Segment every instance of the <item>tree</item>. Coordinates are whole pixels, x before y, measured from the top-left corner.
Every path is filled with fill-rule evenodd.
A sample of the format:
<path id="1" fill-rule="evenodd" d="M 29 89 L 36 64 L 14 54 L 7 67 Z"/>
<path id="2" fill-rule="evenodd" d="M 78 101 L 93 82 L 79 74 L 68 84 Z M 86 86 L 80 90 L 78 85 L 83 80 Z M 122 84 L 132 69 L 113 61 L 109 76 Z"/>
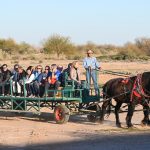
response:
<path id="1" fill-rule="evenodd" d="M 150 38 L 139 38 L 141 39 L 136 39 L 136 46 L 140 49 L 142 49 L 140 50 L 144 53 L 147 53 L 145 54 L 150 56 Z"/>
<path id="2" fill-rule="evenodd" d="M 5 39 L 7 40 L 3 39 L 0 39 L 0 49 L 3 49 L 1 50 L 7 53 L 12 54 L 14 52 L 18 51 L 18 47 L 19 48 L 17 44 L 14 40 L 10 38 L 11 39 Z"/>
<path id="3" fill-rule="evenodd" d="M 29 44 L 25 42 L 21 42 L 19 45 L 19 52 L 20 54 L 31 53 L 35 51 L 35 49 Z"/>
<path id="4" fill-rule="evenodd" d="M 126 53 L 127 54 L 131 56 L 136 56 L 137 57 L 141 55 L 143 55 L 143 54 L 140 48 L 139 47 L 138 48 L 136 44 L 129 42 L 125 44 L 123 48 Z"/>
<path id="5" fill-rule="evenodd" d="M 56 34 L 54 35 L 53 35 L 50 37 L 45 41 L 44 40 L 43 47 L 44 52 L 49 53 L 49 54 L 51 53 L 55 54 L 53 53 L 56 53 L 58 58 L 60 58 L 60 55 L 65 54 L 67 56 L 73 54 L 75 50 L 75 46 L 73 45 L 68 37 L 64 37 Z"/>

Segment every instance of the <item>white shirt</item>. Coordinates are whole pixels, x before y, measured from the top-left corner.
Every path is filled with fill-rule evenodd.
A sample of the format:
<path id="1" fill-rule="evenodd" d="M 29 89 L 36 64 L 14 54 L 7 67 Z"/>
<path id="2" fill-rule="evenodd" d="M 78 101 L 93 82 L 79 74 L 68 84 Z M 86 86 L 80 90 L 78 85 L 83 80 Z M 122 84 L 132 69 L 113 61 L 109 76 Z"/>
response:
<path id="1" fill-rule="evenodd" d="M 25 80 L 25 84 L 31 83 L 35 78 L 35 75 L 33 74 L 31 74 L 29 78 L 28 75 Z"/>

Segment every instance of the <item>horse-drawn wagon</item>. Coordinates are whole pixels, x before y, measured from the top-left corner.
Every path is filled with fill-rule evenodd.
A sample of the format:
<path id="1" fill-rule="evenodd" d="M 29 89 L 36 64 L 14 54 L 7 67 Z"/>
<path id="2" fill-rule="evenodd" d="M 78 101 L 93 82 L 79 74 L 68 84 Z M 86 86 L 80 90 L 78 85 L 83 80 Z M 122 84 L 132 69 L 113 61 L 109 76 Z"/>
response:
<path id="1" fill-rule="evenodd" d="M 150 72 L 145 73 L 144 72 L 140 79 L 136 76 L 130 78 L 122 73 L 113 72 L 109 71 L 105 71 L 105 73 L 124 76 L 129 78 L 126 79 L 122 78 L 118 78 L 114 80 L 109 81 L 104 85 L 103 92 L 103 97 L 100 96 L 101 91 L 96 96 L 91 88 L 89 92 L 88 86 L 86 81 L 82 81 L 82 89 L 76 89 L 75 86 L 74 81 L 67 80 L 66 76 L 63 86 L 58 90 L 46 90 L 43 97 L 27 97 L 27 94 L 24 82 L 23 85 L 23 96 L 19 97 L 13 95 L 12 82 L 6 83 L 10 85 L 10 95 L 0 95 L 0 107 L 1 111 L 24 111 L 26 112 L 31 111 L 35 111 L 40 113 L 42 108 L 45 107 L 54 110 L 54 118 L 57 123 L 62 124 L 68 122 L 70 116 L 73 112 L 82 113 L 86 113 L 89 121 L 95 121 L 98 117 L 100 122 L 104 121 L 104 116 L 106 107 L 109 106 L 109 111 L 112 111 L 111 99 L 115 99 L 118 103 L 113 111 L 115 112 L 116 118 L 116 126 L 120 126 L 119 116 L 118 114 L 120 110 L 122 103 L 127 103 L 128 108 L 127 113 L 128 111 L 127 118 L 127 123 L 128 127 L 132 126 L 131 121 L 135 105 L 139 103 L 143 105 L 144 116 L 143 123 L 150 124 L 149 117 L 149 106 L 147 105 L 149 102 L 149 98 L 148 94 L 150 90 Z M 138 91 L 142 99 L 140 103 L 138 97 L 134 98 L 134 90 L 138 90 Z M 102 107 L 98 104 L 103 103 Z M 99 90 L 102 91 L 101 87 Z M 130 100 L 132 96 L 132 101 Z"/>
<path id="2" fill-rule="evenodd" d="M 100 95 L 96 95 L 96 96 L 92 94 L 93 92 L 92 90 L 88 91 L 86 81 L 82 81 L 82 88 L 80 89 L 76 89 L 75 86 L 74 81 L 68 80 L 67 81 L 67 77 L 66 76 L 63 86 L 58 90 L 51 89 L 49 90 L 45 90 L 44 96 L 40 97 L 29 97 L 27 96 L 27 92 L 25 87 L 25 83 L 23 81 L 23 85 L 22 96 L 14 96 L 13 91 L 12 79 L 9 83 L 5 83 L 10 85 L 10 90 L 9 94 L 5 95 L 0 95 L 0 107 L 1 111 L 10 111 L 25 112 L 32 111 L 30 112 L 35 112 L 40 114 L 42 108 L 46 107 L 47 108 L 54 110 L 54 118 L 56 122 L 60 124 L 65 123 L 69 120 L 69 116 L 70 116 L 72 112 L 79 112 L 83 111 L 87 112 L 87 108 L 89 108 L 89 104 L 96 102 L 98 102 L 100 98 Z"/>

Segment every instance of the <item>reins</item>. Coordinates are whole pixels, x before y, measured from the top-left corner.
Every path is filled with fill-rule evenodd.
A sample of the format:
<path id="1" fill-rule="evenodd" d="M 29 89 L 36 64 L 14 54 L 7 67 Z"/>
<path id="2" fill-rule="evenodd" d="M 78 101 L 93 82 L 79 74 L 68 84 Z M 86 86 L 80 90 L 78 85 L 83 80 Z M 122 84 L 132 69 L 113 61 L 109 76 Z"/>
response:
<path id="1" fill-rule="evenodd" d="M 126 72 L 128 73 L 121 72 L 117 72 L 109 70 L 100 70 L 100 72 L 107 74 L 109 74 L 119 76 L 126 77 L 130 77 L 131 73 Z"/>

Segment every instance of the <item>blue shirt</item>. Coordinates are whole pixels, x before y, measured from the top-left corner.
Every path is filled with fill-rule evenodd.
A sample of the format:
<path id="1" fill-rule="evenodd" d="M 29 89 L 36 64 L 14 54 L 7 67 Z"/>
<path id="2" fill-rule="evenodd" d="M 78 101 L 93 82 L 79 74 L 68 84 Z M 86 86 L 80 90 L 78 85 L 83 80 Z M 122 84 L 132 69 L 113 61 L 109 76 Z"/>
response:
<path id="1" fill-rule="evenodd" d="M 91 69 L 96 69 L 100 67 L 100 65 L 96 58 L 94 57 L 86 57 L 83 61 L 83 65 L 85 69 L 88 69 L 88 67 L 91 67 Z"/>
<path id="2" fill-rule="evenodd" d="M 59 80 L 60 78 L 61 73 L 58 69 L 54 74 L 56 76 L 56 80 Z M 47 77 L 52 77 L 52 72 L 49 72 Z"/>
<path id="3" fill-rule="evenodd" d="M 33 74 L 35 75 L 35 79 L 34 80 L 39 82 L 40 83 L 42 81 L 43 77 L 43 73 L 40 73 L 36 71 L 34 71 Z"/>

